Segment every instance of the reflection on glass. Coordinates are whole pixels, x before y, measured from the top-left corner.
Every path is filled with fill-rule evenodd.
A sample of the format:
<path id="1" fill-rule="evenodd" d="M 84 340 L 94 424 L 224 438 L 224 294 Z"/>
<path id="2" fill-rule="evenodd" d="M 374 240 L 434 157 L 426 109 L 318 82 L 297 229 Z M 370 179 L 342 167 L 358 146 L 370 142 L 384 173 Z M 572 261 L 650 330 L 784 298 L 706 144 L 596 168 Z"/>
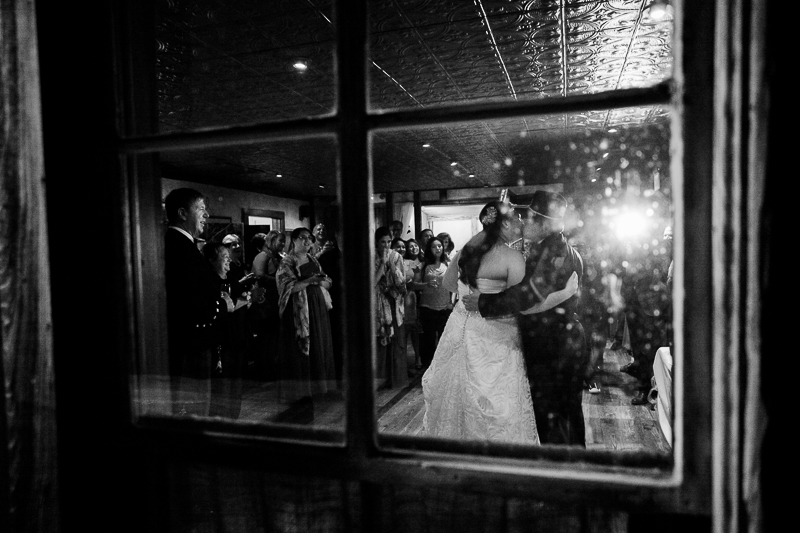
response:
<path id="1" fill-rule="evenodd" d="M 338 202 L 335 193 L 335 144 L 329 137 L 298 142 L 211 148 L 190 153 L 161 153 L 163 216 L 164 265 L 168 349 L 161 361 L 142 362 L 137 394 L 137 413 L 212 418 L 245 422 L 300 425 L 339 430 L 344 429 L 343 366 L 340 311 L 342 304 L 340 257 L 337 236 L 339 225 Z M 230 172 L 237 167 L 258 172 Z M 264 213 L 270 216 L 242 216 L 246 213 Z M 283 159 L 290 153 L 296 154 L 296 161 Z M 197 169 L 203 169 L 193 174 L 203 182 L 188 180 Z M 274 177 L 279 167 L 283 178 Z M 271 194 L 256 191 L 267 188 Z"/>
<path id="2" fill-rule="evenodd" d="M 390 380 L 377 394 L 378 425 L 380 433 L 482 441 L 583 446 L 592 449 L 669 452 L 671 447 L 672 219 L 668 116 L 659 108 L 638 108 L 560 116 L 560 123 L 578 126 L 568 131 L 531 128 L 538 121 L 557 120 L 545 117 L 375 133 L 374 160 L 383 161 L 394 149 L 407 153 L 403 163 L 422 184 L 429 175 L 437 190 L 419 192 L 422 220 L 414 221 L 413 196 L 401 190 L 383 189 L 392 196 L 392 213 L 376 207 L 379 226 L 397 218 L 402 227 L 423 228 L 414 240 L 388 241 L 394 250 L 406 248 L 406 262 L 405 325 L 418 333 L 419 346 L 393 339 L 404 353 L 409 382 L 395 386 Z M 397 183 L 399 170 L 388 164 L 375 174 L 375 185 Z M 452 183 L 445 192 L 438 189 L 439 180 Z"/>
<path id="3" fill-rule="evenodd" d="M 385 0 L 370 3 L 370 49 L 369 53 L 370 103 L 374 109 L 405 109 L 467 102 L 506 101 L 561 97 L 621 89 L 651 86 L 670 77 L 672 68 L 672 12 L 668 2 L 658 2 L 589 0 L 570 4 L 516 0 L 504 2 L 418 2 Z"/>
<path id="4" fill-rule="evenodd" d="M 156 63 L 154 68 L 158 93 L 158 126 L 161 133 L 282 120 L 331 113 L 334 100 L 332 65 L 334 44 L 330 2 L 260 2 L 248 0 L 226 3 L 205 0 L 158 2 L 156 30 Z"/>

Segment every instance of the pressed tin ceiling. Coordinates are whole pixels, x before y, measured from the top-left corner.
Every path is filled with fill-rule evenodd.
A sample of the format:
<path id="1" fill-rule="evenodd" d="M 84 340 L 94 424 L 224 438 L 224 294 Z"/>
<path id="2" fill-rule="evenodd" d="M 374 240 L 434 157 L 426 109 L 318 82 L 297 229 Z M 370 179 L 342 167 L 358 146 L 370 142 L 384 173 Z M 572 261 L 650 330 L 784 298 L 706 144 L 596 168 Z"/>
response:
<path id="1" fill-rule="evenodd" d="M 654 85 L 670 78 L 672 17 L 656 18 L 653 3 L 640 0 L 589 1 L 541 0 L 378 0 L 369 3 L 369 95 L 371 110 L 428 108 L 455 103 L 543 99 Z M 157 81 L 161 132 L 173 132 L 331 114 L 334 103 L 333 64 L 334 34 L 330 0 L 256 0 L 198 1 L 165 0 L 159 4 L 157 19 Z M 562 160 L 585 139 L 595 140 L 613 128 L 654 130 L 662 138 L 669 119 L 665 105 L 530 117 L 379 133 L 373 137 L 374 191 L 379 192 L 506 185 L 552 180 L 552 171 L 515 168 L 515 161 Z M 331 139 L 300 141 L 162 154 L 162 175 L 287 196 L 331 195 L 335 189 L 335 146 Z M 302 73 L 292 66 L 299 60 L 308 67 Z"/>

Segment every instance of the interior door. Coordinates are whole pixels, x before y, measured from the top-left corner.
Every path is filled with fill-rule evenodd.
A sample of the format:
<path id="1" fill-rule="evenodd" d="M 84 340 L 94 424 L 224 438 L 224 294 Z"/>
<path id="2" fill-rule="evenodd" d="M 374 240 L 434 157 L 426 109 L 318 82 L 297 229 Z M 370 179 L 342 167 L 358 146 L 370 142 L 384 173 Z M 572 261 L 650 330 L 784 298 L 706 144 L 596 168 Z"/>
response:
<path id="1" fill-rule="evenodd" d="M 252 262 L 258 252 L 251 244 L 252 238 L 259 233 L 267 233 L 272 229 L 270 225 L 245 225 L 244 228 L 244 242 L 243 242 L 245 254 L 245 263 L 252 266 Z"/>

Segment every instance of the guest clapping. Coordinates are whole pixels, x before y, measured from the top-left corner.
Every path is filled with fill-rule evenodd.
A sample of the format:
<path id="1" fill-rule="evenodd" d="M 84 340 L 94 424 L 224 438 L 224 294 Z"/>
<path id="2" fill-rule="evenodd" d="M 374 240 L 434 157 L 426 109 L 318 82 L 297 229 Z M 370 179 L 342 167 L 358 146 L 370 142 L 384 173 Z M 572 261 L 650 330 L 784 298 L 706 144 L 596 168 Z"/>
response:
<path id="1" fill-rule="evenodd" d="M 405 353 L 400 353 L 397 343 L 393 343 L 399 327 L 403 326 L 405 310 L 404 299 L 406 291 L 405 270 L 402 257 L 390 247 L 392 240 L 391 233 L 388 227 L 379 227 L 375 233 L 375 255 L 374 274 L 375 286 L 377 335 L 379 344 L 376 366 L 377 379 L 384 379 L 392 387 L 400 387 L 408 384 L 407 366 Z"/>
<path id="2" fill-rule="evenodd" d="M 207 243 L 203 249 L 203 255 L 210 263 L 216 275 L 218 290 L 231 296 L 235 303 L 234 310 L 221 316 L 215 327 L 217 344 L 212 375 L 210 415 L 236 419 L 240 415 L 242 399 L 242 379 L 245 366 L 245 355 L 249 330 L 247 326 L 245 309 L 249 304 L 250 295 L 237 280 L 228 279 L 231 262 L 231 253 L 227 245 L 216 241 Z"/>

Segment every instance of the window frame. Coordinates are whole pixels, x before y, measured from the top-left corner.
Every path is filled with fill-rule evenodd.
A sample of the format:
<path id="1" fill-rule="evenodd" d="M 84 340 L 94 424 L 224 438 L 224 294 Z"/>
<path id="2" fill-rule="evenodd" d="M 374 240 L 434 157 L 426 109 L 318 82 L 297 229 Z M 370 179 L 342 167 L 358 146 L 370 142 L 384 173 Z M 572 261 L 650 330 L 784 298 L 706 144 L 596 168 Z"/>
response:
<path id="1" fill-rule="evenodd" d="M 344 259 L 345 284 L 351 294 L 368 294 L 372 280 L 357 274 L 371 259 L 371 232 L 365 221 L 372 218 L 369 132 L 391 127 L 444 124 L 450 121 L 483 120 L 538 113 L 671 102 L 674 107 L 672 162 L 675 205 L 675 328 L 676 350 L 673 468 L 669 470 L 581 461 L 593 458 L 593 454 L 543 449 L 538 460 L 518 459 L 383 447 L 379 445 L 372 388 L 371 365 L 374 340 L 370 329 L 358 326 L 373 319 L 369 308 L 344 302 L 346 353 L 346 422 L 344 443 L 337 442 L 339 432 L 279 427 L 248 429 L 234 423 L 164 419 L 130 420 L 131 435 L 142 449 L 155 454 L 189 454 L 216 462 L 217 450 L 235 447 L 241 452 L 226 460 L 259 468 L 367 481 L 464 488 L 475 491 L 574 501 L 596 500 L 619 506 L 648 506 L 665 511 L 709 513 L 711 509 L 713 404 L 715 416 L 726 415 L 723 393 L 711 387 L 711 368 L 732 341 L 722 332 L 733 311 L 714 317 L 725 289 L 736 281 L 735 274 L 722 270 L 716 252 L 731 260 L 740 260 L 740 252 L 720 236 L 714 224 L 727 224 L 738 216 L 711 194 L 720 186 L 724 193 L 740 185 L 727 183 L 712 165 L 715 157 L 730 157 L 716 152 L 712 131 L 724 110 L 714 103 L 714 91 L 729 91 L 714 85 L 715 51 L 735 47 L 713 30 L 737 15 L 708 3 L 675 3 L 675 78 L 651 88 L 572 97 L 561 100 L 449 106 L 434 109 L 369 113 L 367 91 L 367 11 L 360 2 L 335 2 L 337 112 L 332 116 L 178 134 L 127 136 L 119 141 L 120 171 L 129 186 L 131 280 L 140 292 L 144 279 L 158 278 L 159 251 L 142 246 L 143 236 L 155 230 L 145 222 L 153 207 L 148 203 L 156 185 L 135 168 L 159 150 L 254 142 L 332 133 L 338 137 L 342 236 L 349 250 Z M 117 8 L 118 44 L 130 53 L 137 41 L 148 39 L 126 16 L 143 16 L 141 9 L 127 4 L 124 9 Z M 139 342 L 129 355 L 135 362 L 151 349 L 142 338 L 149 330 L 139 304 L 146 296 L 134 289 L 128 304 L 136 321 L 130 326 Z M 152 105 L 135 90 L 127 94 L 139 114 Z M 714 455 L 722 455 L 728 445 L 716 437 L 713 444 Z M 132 72 L 122 68 L 121 77 L 133 80 Z M 129 54 L 126 66 L 132 70 L 136 58 Z M 684 299 L 706 294 L 689 305 Z M 692 268 L 687 267 L 686 257 L 694 258 Z"/>

